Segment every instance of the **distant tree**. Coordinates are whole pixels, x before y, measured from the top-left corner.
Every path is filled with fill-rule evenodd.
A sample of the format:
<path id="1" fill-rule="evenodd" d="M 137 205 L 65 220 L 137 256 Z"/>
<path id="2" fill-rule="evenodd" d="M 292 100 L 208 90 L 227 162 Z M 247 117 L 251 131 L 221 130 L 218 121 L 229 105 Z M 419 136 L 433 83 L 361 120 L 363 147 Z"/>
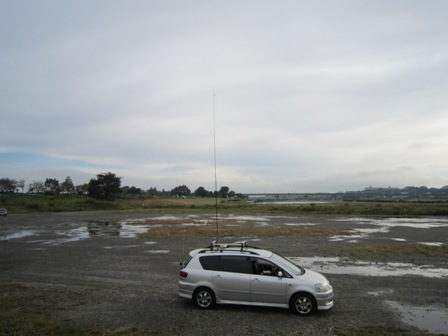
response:
<path id="1" fill-rule="evenodd" d="M 65 180 L 61 185 L 61 191 L 63 192 L 72 194 L 75 193 L 75 187 L 70 177 L 68 175 Z"/>
<path id="2" fill-rule="evenodd" d="M 121 178 L 116 176 L 114 173 L 109 172 L 107 173 L 102 173 L 97 175 L 97 179 L 91 179 L 88 185 L 88 192 L 90 196 L 94 197 L 99 199 L 112 200 L 120 193 Z"/>
<path id="3" fill-rule="evenodd" d="M 44 182 L 40 181 L 35 181 L 32 183 L 30 183 L 29 188 L 29 192 L 34 193 L 42 193 L 46 191 L 47 190 L 45 186 Z"/>
<path id="4" fill-rule="evenodd" d="M 209 193 L 205 188 L 201 186 L 202 187 L 197 188 L 194 192 L 194 195 L 197 197 L 207 197 Z"/>
<path id="5" fill-rule="evenodd" d="M 167 191 L 164 189 L 163 188 L 161 192 L 159 192 L 160 197 L 161 196 L 169 196 L 171 195 L 171 191 Z"/>
<path id="6" fill-rule="evenodd" d="M 49 178 L 48 177 L 45 181 L 44 186 L 46 187 L 46 191 L 49 191 L 55 193 L 60 193 L 61 189 L 60 185 L 58 180 L 54 178 L 53 179 Z"/>
<path id="7" fill-rule="evenodd" d="M 17 187 L 19 182 L 13 179 L 7 178 L 0 178 L 0 192 L 5 193 L 14 193 Z"/>
<path id="8" fill-rule="evenodd" d="M 147 195 L 151 196 L 155 196 L 159 194 L 159 192 L 158 192 L 156 187 L 152 187 L 146 191 Z"/>
<path id="9" fill-rule="evenodd" d="M 78 194 L 84 194 L 88 193 L 88 188 L 89 184 L 88 183 L 84 183 L 84 184 L 76 186 L 75 189 Z"/>
<path id="10" fill-rule="evenodd" d="M 126 193 L 126 194 L 133 195 L 142 195 L 143 193 L 142 189 L 138 188 L 134 186 L 133 186 L 129 188 L 128 189 Z"/>
<path id="11" fill-rule="evenodd" d="M 187 186 L 183 185 L 181 186 L 175 187 L 175 188 L 171 190 L 171 196 L 189 196 L 191 193 L 190 189 Z"/>
<path id="12" fill-rule="evenodd" d="M 219 191 L 218 195 L 220 196 L 218 197 L 224 198 L 228 197 L 229 187 L 225 186 L 222 186 Z"/>
<path id="13" fill-rule="evenodd" d="M 22 193 L 24 193 L 25 184 L 25 180 L 24 179 L 20 179 L 22 180 L 19 180 L 16 186 L 16 188 L 20 188 L 22 189 Z"/>

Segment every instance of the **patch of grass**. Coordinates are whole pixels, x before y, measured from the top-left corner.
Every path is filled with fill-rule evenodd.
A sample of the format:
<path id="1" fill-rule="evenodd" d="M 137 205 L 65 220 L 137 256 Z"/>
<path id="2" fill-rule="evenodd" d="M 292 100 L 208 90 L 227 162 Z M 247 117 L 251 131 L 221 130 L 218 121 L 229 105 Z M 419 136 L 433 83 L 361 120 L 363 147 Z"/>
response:
<path id="1" fill-rule="evenodd" d="M 352 258 L 363 259 L 386 257 L 393 255 L 407 255 L 418 254 L 430 257 L 448 257 L 448 246 L 443 245 L 441 246 L 431 246 L 415 243 L 378 243 L 376 244 L 367 244 L 348 246 L 344 246 L 336 249 L 335 254 L 340 255 L 347 256 Z"/>
<path id="2" fill-rule="evenodd" d="M 240 225 L 236 223 L 232 223 L 232 220 L 223 219 L 219 221 L 219 235 L 223 237 L 246 237 L 250 236 L 263 237 L 283 236 L 300 235 L 304 236 L 327 237 L 337 235 L 351 235 L 352 233 L 348 231 L 341 231 L 326 229 L 311 228 L 305 227 L 283 226 L 262 226 L 244 223 Z M 158 225 L 149 229 L 147 232 L 139 234 L 140 238 L 161 239 L 183 239 L 206 238 L 215 237 L 216 233 L 216 228 L 213 222 L 207 225 L 196 223 L 194 219 L 187 220 L 171 219 L 165 220 L 157 220 Z M 191 224 L 198 224 L 197 226 L 191 226 Z M 186 226 L 182 224 L 190 224 Z"/>
<path id="3" fill-rule="evenodd" d="M 216 199 L 212 198 L 183 198 L 141 196 L 135 197 L 119 197 L 112 201 L 97 200 L 87 195 L 56 195 L 34 194 L 0 194 L 0 207 L 7 207 L 9 213 L 52 212 L 75 211 L 126 211 L 156 213 L 187 214 L 196 213 L 207 213 L 214 212 Z M 354 201 L 350 202 L 342 201 L 337 201 L 325 203 L 305 204 L 300 205 L 294 204 L 259 204 L 240 199 L 218 199 L 219 213 L 237 213 L 275 215 L 341 215 L 378 216 L 389 217 L 406 216 L 410 217 L 421 216 L 448 216 L 448 201 L 415 201 L 411 202 L 403 201 L 369 201 Z"/>

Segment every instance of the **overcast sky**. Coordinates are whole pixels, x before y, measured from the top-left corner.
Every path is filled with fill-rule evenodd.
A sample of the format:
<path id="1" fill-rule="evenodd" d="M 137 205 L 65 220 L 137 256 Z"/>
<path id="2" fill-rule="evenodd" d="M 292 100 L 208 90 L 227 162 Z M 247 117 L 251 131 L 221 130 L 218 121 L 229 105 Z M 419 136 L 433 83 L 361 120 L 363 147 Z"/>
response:
<path id="1" fill-rule="evenodd" d="M 122 185 L 169 190 L 184 183 L 193 191 L 200 186 L 214 191 L 214 133 L 216 137 L 218 186 L 227 186 L 238 192 L 331 192 L 363 189 L 368 186 L 383 187 L 427 186 L 440 188 L 448 183 L 448 1 L 376 0 L 328 1 L 206 0 L 200 1 L 98 0 L 54 1 L 1 0 L 0 5 L 0 177 L 25 179 L 26 184 L 52 177 L 62 181 L 69 175 L 75 184 L 86 183 L 100 173 L 110 171 L 122 177 Z"/>

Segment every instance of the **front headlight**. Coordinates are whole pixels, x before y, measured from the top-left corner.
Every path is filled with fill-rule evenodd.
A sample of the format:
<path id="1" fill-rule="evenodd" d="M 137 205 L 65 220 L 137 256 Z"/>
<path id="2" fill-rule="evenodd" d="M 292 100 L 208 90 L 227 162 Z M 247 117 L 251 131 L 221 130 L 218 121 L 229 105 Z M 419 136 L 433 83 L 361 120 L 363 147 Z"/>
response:
<path id="1" fill-rule="evenodd" d="M 328 283 L 319 283 L 315 285 L 317 292 L 328 292 L 332 290 L 332 286 Z"/>

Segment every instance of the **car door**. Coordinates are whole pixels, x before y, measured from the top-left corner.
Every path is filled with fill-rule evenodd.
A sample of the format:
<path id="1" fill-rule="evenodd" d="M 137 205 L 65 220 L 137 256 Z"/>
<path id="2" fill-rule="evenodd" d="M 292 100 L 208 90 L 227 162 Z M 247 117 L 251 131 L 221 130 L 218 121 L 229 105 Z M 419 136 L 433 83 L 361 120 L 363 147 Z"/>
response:
<path id="1" fill-rule="evenodd" d="M 216 295 L 222 300 L 231 301 L 250 302 L 250 291 L 252 270 L 251 265 L 250 258 L 246 256 L 231 256 L 221 255 L 217 267 L 217 268 L 213 275 L 213 281 L 217 291 Z"/>
<path id="2" fill-rule="evenodd" d="M 284 276 L 286 275 L 284 271 L 282 277 L 278 277 L 278 273 L 281 269 L 275 264 L 262 258 L 252 258 L 253 275 L 251 277 L 251 301 L 254 303 L 286 304 L 287 290 L 287 280 Z"/>

